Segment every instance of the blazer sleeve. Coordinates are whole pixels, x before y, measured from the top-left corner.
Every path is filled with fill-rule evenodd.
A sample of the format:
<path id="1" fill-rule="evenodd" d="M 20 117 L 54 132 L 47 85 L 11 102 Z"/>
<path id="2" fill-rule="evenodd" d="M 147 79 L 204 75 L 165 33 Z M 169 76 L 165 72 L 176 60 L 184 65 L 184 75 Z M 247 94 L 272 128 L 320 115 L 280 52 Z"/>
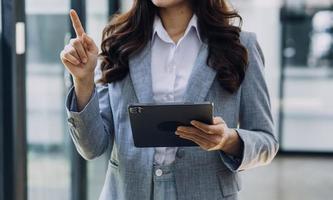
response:
<path id="1" fill-rule="evenodd" d="M 85 107 L 78 113 L 77 107 L 76 96 L 74 91 L 74 87 L 70 89 L 66 99 L 66 109 L 68 118 L 67 119 L 69 127 L 71 137 L 75 145 L 77 150 L 81 156 L 87 160 L 93 159 L 103 154 L 107 149 L 109 144 L 113 144 L 114 127 L 112 113 L 110 105 L 109 96 L 108 86 L 100 85 L 95 85 L 93 93 L 89 101 Z"/>
<path id="2" fill-rule="evenodd" d="M 257 41 L 255 34 L 249 33 L 248 41 L 246 46 L 248 50 L 249 62 L 248 66 L 241 88 L 241 94 L 239 120 L 239 126 L 236 130 L 242 140 L 243 146 L 243 152 L 241 158 L 236 158 L 226 154 L 222 150 L 220 154 L 222 159 L 229 169 L 233 171 L 238 171 L 264 165 L 269 164 L 275 156 L 278 150 L 278 142 L 274 134 L 274 125 L 271 110 L 270 99 L 264 75 L 264 58 L 260 47 Z"/>

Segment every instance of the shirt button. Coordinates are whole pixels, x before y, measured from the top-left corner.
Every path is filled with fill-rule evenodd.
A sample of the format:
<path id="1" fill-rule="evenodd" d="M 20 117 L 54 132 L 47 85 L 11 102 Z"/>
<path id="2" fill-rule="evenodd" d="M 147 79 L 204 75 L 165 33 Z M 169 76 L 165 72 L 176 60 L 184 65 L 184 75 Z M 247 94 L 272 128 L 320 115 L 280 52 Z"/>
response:
<path id="1" fill-rule="evenodd" d="M 158 169 L 155 171 L 155 175 L 159 177 L 160 176 L 162 176 L 163 172 L 161 169 Z"/>

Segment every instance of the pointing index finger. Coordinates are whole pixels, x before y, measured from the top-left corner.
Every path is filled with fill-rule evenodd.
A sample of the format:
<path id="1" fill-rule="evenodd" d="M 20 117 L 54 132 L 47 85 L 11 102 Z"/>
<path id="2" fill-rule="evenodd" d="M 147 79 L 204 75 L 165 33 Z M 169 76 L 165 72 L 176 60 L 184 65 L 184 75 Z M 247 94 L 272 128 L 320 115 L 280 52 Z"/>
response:
<path id="1" fill-rule="evenodd" d="M 71 9 L 70 12 L 70 16 L 74 30 L 75 30 L 77 36 L 80 37 L 85 33 L 78 15 L 77 14 L 75 10 Z"/>

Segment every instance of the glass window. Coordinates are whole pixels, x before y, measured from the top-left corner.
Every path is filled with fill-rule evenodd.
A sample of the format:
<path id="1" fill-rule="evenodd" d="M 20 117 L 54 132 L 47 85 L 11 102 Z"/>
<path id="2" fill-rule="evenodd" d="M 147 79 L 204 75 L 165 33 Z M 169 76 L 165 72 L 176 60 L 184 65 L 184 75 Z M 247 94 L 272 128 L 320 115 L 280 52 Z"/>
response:
<path id="1" fill-rule="evenodd" d="M 70 196 L 70 179 L 69 136 L 65 122 L 64 101 L 65 92 L 64 79 L 64 68 L 59 58 L 59 54 L 64 46 L 64 40 L 69 31 L 68 13 L 70 4 L 69 0 L 26 0 L 27 42 L 27 62 L 26 69 L 27 112 L 28 172 L 28 199 L 33 200 L 60 200 L 69 200 Z"/>
<path id="2" fill-rule="evenodd" d="M 86 30 L 87 34 L 93 38 L 97 46 L 100 48 L 101 41 L 102 37 L 102 32 L 104 28 L 108 21 L 108 8 L 109 8 L 107 0 L 100 0 L 90 1 L 86 0 L 86 12 L 87 10 L 86 19 Z M 110 150 L 108 150 L 105 154 L 91 162 L 88 162 L 88 170 L 87 174 L 88 182 L 88 199 L 93 200 L 98 199 L 100 193 L 102 189 L 104 182 Z"/>
<path id="3" fill-rule="evenodd" d="M 283 44 L 283 81 L 282 117 L 282 146 L 284 150 L 331 152 L 333 151 L 333 114 L 333 44 L 333 8 L 332 1 L 297 1 L 291 0 L 286 3 L 288 10 L 284 13 L 282 26 L 284 31 Z"/>

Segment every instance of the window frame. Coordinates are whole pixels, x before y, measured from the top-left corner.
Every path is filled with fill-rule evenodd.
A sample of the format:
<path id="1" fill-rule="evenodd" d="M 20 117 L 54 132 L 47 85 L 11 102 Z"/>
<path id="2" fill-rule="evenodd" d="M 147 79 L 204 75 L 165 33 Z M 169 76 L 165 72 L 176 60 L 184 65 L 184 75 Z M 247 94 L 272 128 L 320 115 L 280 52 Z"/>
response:
<path id="1" fill-rule="evenodd" d="M 26 111 L 25 104 L 25 52 L 18 54 L 16 52 L 16 37 L 12 37 L 16 35 L 16 23 L 21 22 L 25 24 L 25 0 L 1 0 L 1 7 L 2 32 L 1 39 L 1 48 L 7 50 L 1 52 L 1 57 L 4 58 L 1 63 L 3 67 L 1 71 L 1 91 L 2 95 L 1 104 L 3 110 L 1 119 L 1 123 L 2 157 L 2 171 L 1 178 L 2 185 L 1 189 L 3 189 L 1 198 L 5 199 L 22 200 L 27 199 L 27 192 L 26 185 L 27 181 L 26 162 L 26 122 L 25 115 Z"/>

